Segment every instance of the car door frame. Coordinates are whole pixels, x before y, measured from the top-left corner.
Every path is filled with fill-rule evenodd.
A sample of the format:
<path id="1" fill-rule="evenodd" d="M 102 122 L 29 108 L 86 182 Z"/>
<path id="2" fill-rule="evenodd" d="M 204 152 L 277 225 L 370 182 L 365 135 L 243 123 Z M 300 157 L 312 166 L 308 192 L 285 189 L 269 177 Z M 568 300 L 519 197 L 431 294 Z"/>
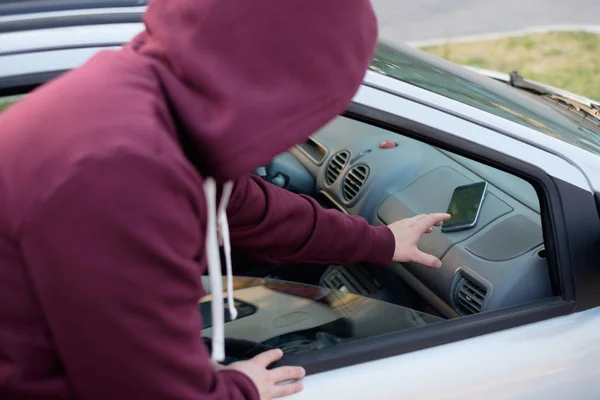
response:
<path id="1" fill-rule="evenodd" d="M 541 196 L 542 219 L 550 269 L 554 272 L 554 296 L 529 303 L 447 321 L 443 323 L 406 332 L 399 332 L 339 345 L 316 353 L 288 357 L 288 362 L 303 365 L 311 374 L 324 372 L 356 364 L 407 353 L 550 319 L 600 305 L 598 296 L 581 303 L 576 295 L 576 285 L 575 272 L 588 271 L 592 265 L 589 258 L 577 258 L 579 269 L 573 268 L 573 244 L 573 229 L 586 229 L 590 231 L 600 227 L 593 196 L 582 173 L 560 157 L 486 127 L 430 107 L 369 86 L 368 80 L 355 96 L 354 101 L 347 111 L 346 116 L 407 136 L 475 160 L 518 176 L 532 183 Z M 516 152 L 525 156 L 518 159 L 511 154 Z M 403 269 L 409 274 L 403 266 L 397 264 L 395 268 Z M 589 221 L 584 225 L 580 224 L 582 220 Z"/>
<path id="2" fill-rule="evenodd" d="M 581 171 L 575 168 L 556 177 L 551 173 L 558 171 L 549 163 L 570 164 L 559 156 L 518 140 L 500 130 L 491 130 L 489 121 L 474 122 L 471 118 L 461 120 L 471 124 L 472 134 L 490 134 L 494 136 L 466 137 L 461 130 L 452 132 L 451 124 L 442 129 L 429 121 L 419 120 L 413 116 L 427 114 L 411 108 L 406 102 L 389 97 L 390 93 L 371 91 L 367 82 L 348 110 L 346 116 L 410 137 L 517 175 L 533 183 L 544 201 L 541 206 L 547 250 L 553 254 L 549 260 L 556 272 L 557 296 L 522 305 L 448 321 L 436 326 L 363 340 L 346 348 L 334 347 L 296 361 L 310 368 L 311 373 L 305 380 L 305 391 L 295 396 L 299 399 L 329 396 L 351 398 L 462 398 L 466 396 L 492 398 L 521 398 L 526 393 L 535 398 L 549 398 L 558 394 L 586 396 L 600 395 L 600 385 L 595 383 L 600 375 L 590 354 L 598 355 L 598 339 L 589 331 L 600 327 L 600 296 L 589 288 L 597 287 L 600 280 L 594 261 L 599 253 L 594 249 L 600 226 L 593 195 Z M 536 360 L 546 357 L 550 353 L 557 369 L 536 375 L 530 372 L 539 368 Z M 505 361 L 515 369 L 509 374 L 488 361 L 500 359 L 514 352 L 516 357 Z M 511 156 L 511 146 L 524 147 L 529 153 L 525 160 Z M 474 361 L 463 369 L 464 374 L 453 374 L 461 359 L 466 357 Z M 590 349 L 587 357 L 572 352 L 570 343 L 580 343 L 582 348 Z M 438 387 L 441 381 L 446 387 L 432 388 L 431 380 L 434 376 Z M 499 140 L 507 142 L 499 148 L 491 146 Z M 538 152 L 546 152 L 547 158 L 534 157 Z M 417 107 L 429 107 L 423 102 L 416 102 Z M 517 385 L 506 385 L 507 381 L 519 381 Z M 553 375 L 553 384 L 548 384 L 548 375 Z"/>

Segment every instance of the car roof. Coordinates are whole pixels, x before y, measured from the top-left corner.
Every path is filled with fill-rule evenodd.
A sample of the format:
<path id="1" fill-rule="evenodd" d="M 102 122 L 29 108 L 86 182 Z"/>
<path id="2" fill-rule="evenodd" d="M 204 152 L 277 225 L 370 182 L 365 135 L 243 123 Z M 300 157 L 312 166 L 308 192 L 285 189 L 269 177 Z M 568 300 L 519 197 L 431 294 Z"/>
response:
<path id="1" fill-rule="evenodd" d="M 4 16 L 31 13 L 38 13 L 60 11 L 105 8 L 146 6 L 150 0 L 3 0 L 0 6 L 0 15 Z"/>

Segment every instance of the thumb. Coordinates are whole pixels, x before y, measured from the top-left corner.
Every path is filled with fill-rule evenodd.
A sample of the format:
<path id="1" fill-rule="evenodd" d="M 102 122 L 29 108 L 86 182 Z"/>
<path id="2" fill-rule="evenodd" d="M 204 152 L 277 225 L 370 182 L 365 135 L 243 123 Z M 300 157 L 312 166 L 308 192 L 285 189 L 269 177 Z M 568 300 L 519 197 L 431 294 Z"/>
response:
<path id="1" fill-rule="evenodd" d="M 413 261 L 424 265 L 431 268 L 439 268 L 442 266 L 442 262 L 436 257 L 432 255 L 423 252 L 419 250 L 415 253 Z"/>

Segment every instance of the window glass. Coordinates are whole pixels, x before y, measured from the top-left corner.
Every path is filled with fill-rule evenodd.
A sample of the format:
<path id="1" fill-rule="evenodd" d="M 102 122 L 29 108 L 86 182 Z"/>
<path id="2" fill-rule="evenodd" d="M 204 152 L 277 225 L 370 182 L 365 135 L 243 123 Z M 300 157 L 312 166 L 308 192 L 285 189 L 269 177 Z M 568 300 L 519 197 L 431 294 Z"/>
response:
<path id="1" fill-rule="evenodd" d="M 229 339 L 226 350 L 230 362 L 244 358 L 246 353 L 255 347 L 264 348 L 280 348 L 287 355 L 309 352 L 342 343 L 392 332 L 402 331 L 433 324 L 443 321 L 441 318 L 387 302 L 338 290 L 281 280 L 235 276 L 234 281 L 234 297 L 239 314 L 236 321 L 232 321 L 225 303 L 225 335 Z M 210 320 L 210 295 L 201 300 L 199 308 L 205 325 L 203 337 L 211 337 Z"/>
<path id="2" fill-rule="evenodd" d="M 543 98 L 492 80 L 418 50 L 407 48 L 402 50 L 380 43 L 373 58 L 370 69 L 461 102 L 560 139 L 593 153 L 600 155 L 600 127 L 585 120 L 577 114 L 564 109 Z"/>
<path id="3" fill-rule="evenodd" d="M 444 265 L 438 271 L 416 263 L 393 264 L 385 268 L 374 268 L 367 265 L 267 265 L 234 256 L 235 290 L 234 297 L 240 306 L 240 317 L 232 322 L 225 308 L 228 363 L 274 347 L 281 348 L 286 355 L 303 354 L 382 335 L 429 328 L 447 320 L 500 309 L 550 297 L 552 293 L 537 192 L 529 182 L 509 173 L 372 125 L 346 117 L 338 117 L 315 134 L 314 138 L 328 149 L 328 157 L 319 164 L 299 150 L 291 160 L 303 162 L 308 169 L 293 168 L 301 176 L 297 178 L 278 162 L 270 166 L 273 175 L 281 167 L 293 188 L 296 179 L 304 181 L 303 172 L 316 178 L 317 194 L 311 193 L 324 207 L 370 217 L 369 222 L 375 225 L 385 225 L 420 214 L 446 211 L 452 203 L 454 209 L 476 209 L 476 216 L 467 224 L 434 229 L 420 238 L 419 249 L 442 259 Z M 466 185 L 477 185 L 486 182 L 484 195 L 479 195 L 476 202 L 465 202 L 463 196 L 452 202 L 455 190 Z M 200 309 L 203 319 L 210 319 L 210 295 L 201 300 Z M 359 203 L 347 202 L 346 179 Z M 210 323 L 205 322 L 204 341 L 210 346 Z M 351 169 L 358 166 L 369 172 L 351 174 Z M 397 147 L 380 148 L 380 144 L 396 143 Z"/>
<path id="4" fill-rule="evenodd" d="M 304 172 L 313 171 L 311 179 L 327 176 L 325 172 L 339 151 L 348 151 L 347 161 L 369 167 L 371 173 L 354 176 L 354 194 L 363 196 L 356 179 L 367 179 L 369 200 L 352 209 L 344 198 L 343 185 L 319 185 L 327 192 L 316 196 L 327 207 L 337 207 L 350 214 L 372 215 L 371 224 L 386 224 L 422 213 L 445 211 L 457 186 L 485 180 L 489 185 L 477 225 L 469 230 L 444 233 L 437 229 L 422 238 L 418 248 L 443 259 L 445 271 L 430 270 L 423 266 L 408 263 L 404 266 L 429 293 L 433 293 L 457 315 L 447 316 L 421 292 L 409 286 L 393 268 L 371 268 L 364 266 L 266 265 L 234 257 L 234 296 L 239 315 L 232 322 L 225 304 L 226 363 L 244 359 L 270 348 L 281 348 L 286 355 L 307 353 L 349 342 L 396 332 L 403 332 L 442 323 L 447 319 L 485 312 L 552 295 L 545 255 L 537 194 L 529 183 L 513 175 L 380 128 L 340 116 L 314 135 L 328 150 L 328 155 L 321 165 L 313 165 Z M 209 348 L 212 329 L 210 295 L 199 300 L 198 310 L 203 320 L 202 334 Z M 0 98 L 0 110 L 5 109 L 22 97 Z M 383 150 L 377 145 L 385 139 L 399 144 L 397 148 Z M 349 170 L 338 163 L 339 179 L 349 176 Z M 303 168 L 291 168 L 286 171 L 301 171 Z"/>

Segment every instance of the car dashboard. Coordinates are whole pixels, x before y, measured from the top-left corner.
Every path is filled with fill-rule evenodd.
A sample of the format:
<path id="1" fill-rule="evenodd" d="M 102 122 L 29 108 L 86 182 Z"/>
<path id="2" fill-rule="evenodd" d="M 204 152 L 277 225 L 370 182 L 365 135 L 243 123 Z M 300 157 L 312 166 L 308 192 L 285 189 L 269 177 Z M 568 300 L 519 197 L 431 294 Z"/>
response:
<path id="1" fill-rule="evenodd" d="M 477 224 L 469 229 L 445 233 L 438 227 L 420 239 L 419 249 L 441 258 L 443 266 L 439 269 L 431 269 L 416 263 L 392 263 L 389 267 L 442 314 L 449 318 L 492 310 L 551 296 L 551 286 L 543 239 L 538 197 L 532 185 L 518 177 L 406 137 L 345 117 L 338 117 L 301 144 L 274 159 L 269 168 L 268 179 L 293 191 L 318 197 L 324 205 L 336 208 L 343 212 L 362 216 L 374 225 L 390 224 L 394 221 L 424 213 L 445 212 L 455 187 L 486 180 L 488 187 Z"/>

